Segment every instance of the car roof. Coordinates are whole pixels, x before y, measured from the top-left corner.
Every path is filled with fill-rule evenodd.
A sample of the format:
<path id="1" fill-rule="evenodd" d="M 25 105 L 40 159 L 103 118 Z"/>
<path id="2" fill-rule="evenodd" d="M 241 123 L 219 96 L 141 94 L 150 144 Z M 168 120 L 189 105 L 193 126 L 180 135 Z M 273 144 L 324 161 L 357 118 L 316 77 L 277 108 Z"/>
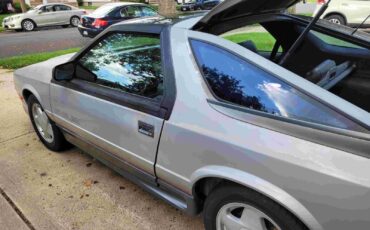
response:
<path id="1" fill-rule="evenodd" d="M 146 4 L 131 2 L 115 2 L 113 3 L 108 3 L 103 5 L 106 6 L 119 6 L 134 5 L 146 5 Z"/>
<path id="2" fill-rule="evenodd" d="M 44 6 L 57 5 L 64 5 L 69 6 L 75 8 L 77 7 L 70 5 L 66 3 L 47 3 L 45 4 L 41 4 L 36 6 L 35 8 L 40 8 Z"/>
<path id="3" fill-rule="evenodd" d="M 158 17 L 146 17 L 131 19 L 123 21 L 122 21 L 111 26 L 112 27 L 128 24 L 143 25 L 143 24 L 148 25 L 148 24 L 157 25 L 171 26 L 181 28 L 187 29 L 191 29 L 194 25 L 197 22 L 203 17 L 204 13 L 205 12 L 201 13 L 197 13 L 189 16 L 182 16 L 178 18 L 174 18 Z"/>

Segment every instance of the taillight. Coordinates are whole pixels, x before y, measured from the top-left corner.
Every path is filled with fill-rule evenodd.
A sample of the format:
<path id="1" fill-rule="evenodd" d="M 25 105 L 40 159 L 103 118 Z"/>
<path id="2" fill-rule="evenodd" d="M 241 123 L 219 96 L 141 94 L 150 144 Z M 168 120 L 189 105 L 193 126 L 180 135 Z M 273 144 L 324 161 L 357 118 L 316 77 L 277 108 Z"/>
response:
<path id="1" fill-rule="evenodd" d="M 98 28 L 104 27 L 108 25 L 108 21 L 101 19 L 95 19 L 95 20 L 92 24 L 93 27 Z"/>
<path id="2" fill-rule="evenodd" d="M 322 5 L 326 3 L 326 0 L 317 0 L 317 3 L 320 5 Z"/>

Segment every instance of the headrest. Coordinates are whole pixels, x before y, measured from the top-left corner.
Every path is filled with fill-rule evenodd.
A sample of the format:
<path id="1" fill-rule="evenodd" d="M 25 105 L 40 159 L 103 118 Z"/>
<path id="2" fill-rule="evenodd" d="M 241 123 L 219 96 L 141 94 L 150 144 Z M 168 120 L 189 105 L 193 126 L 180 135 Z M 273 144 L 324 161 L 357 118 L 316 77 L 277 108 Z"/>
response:
<path id="1" fill-rule="evenodd" d="M 252 51 L 253 52 L 258 53 L 257 47 L 256 46 L 254 42 L 250 40 L 249 40 L 247 41 L 246 41 L 239 43 L 238 44 Z"/>

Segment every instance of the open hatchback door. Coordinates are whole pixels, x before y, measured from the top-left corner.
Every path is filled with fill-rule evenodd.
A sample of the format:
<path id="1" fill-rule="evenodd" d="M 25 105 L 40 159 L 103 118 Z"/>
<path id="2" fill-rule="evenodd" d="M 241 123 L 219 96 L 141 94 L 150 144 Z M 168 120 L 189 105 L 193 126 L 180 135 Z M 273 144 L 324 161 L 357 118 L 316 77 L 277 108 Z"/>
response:
<path id="1" fill-rule="evenodd" d="M 285 10 L 291 6 L 301 1 L 302 0 L 283 0 L 279 1 L 275 0 L 226 0 L 220 4 L 203 17 L 193 28 L 195 30 L 202 30 L 206 27 L 210 27 L 216 24 L 224 23 L 229 20 L 251 15 L 256 15 L 268 13 L 277 13 Z"/>

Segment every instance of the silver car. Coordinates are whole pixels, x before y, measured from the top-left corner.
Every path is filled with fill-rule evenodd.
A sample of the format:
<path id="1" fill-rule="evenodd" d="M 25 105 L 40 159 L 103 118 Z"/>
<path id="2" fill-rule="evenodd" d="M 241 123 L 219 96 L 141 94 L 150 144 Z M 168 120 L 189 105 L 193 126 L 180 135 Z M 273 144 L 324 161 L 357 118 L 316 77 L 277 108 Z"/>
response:
<path id="1" fill-rule="evenodd" d="M 332 0 L 330 6 L 322 17 L 334 23 L 338 24 L 351 26 L 356 27 L 360 25 L 364 22 L 364 27 L 370 27 L 370 19 L 366 21 L 365 20 L 370 14 L 370 0 Z M 318 3 L 314 15 L 318 12 L 320 8 L 327 0 L 318 0 Z"/>
<path id="2" fill-rule="evenodd" d="M 74 27 L 78 26 L 82 15 L 86 14 L 86 11 L 66 4 L 58 3 L 51 4 L 40 5 L 22 14 L 18 14 L 14 15 L 4 18 L 2 23 L 2 27 L 9 30 L 23 31 L 33 31 L 36 27 L 55 26 L 60 26 L 67 27 L 70 25 Z"/>
<path id="3" fill-rule="evenodd" d="M 294 2 L 290 0 L 279 1 L 227 0 L 206 15 L 177 21 L 165 20 L 147 24 L 129 24 L 119 23 L 110 27 L 77 54 L 63 56 L 17 70 L 14 77 L 15 85 L 38 136 L 46 147 L 54 151 L 61 151 L 72 144 L 84 150 L 108 166 L 137 183 L 149 192 L 192 215 L 202 212 L 206 230 L 262 230 L 364 230 L 370 227 L 370 35 L 360 32 L 353 33 L 353 29 L 323 21 L 314 25 L 295 52 L 288 52 L 309 22 L 308 18 L 289 15 L 283 12 Z"/>

